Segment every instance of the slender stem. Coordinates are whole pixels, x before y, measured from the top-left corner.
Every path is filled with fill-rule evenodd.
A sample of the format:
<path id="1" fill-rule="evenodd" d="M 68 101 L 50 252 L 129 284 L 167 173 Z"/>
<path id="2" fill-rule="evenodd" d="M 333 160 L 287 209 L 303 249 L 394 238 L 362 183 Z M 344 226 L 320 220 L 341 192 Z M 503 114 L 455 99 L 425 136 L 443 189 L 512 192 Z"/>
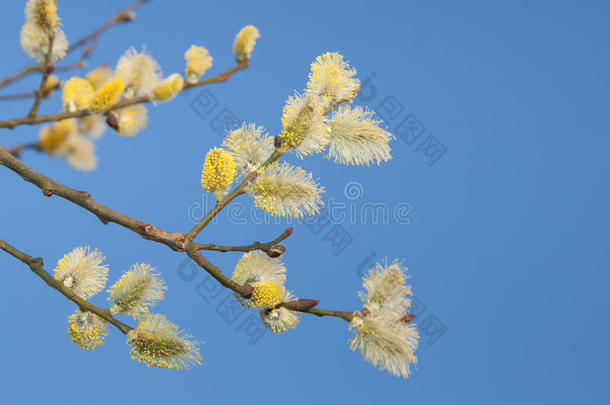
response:
<path id="1" fill-rule="evenodd" d="M 0 100 L 3 101 L 17 100 L 27 98 L 35 97 L 38 91 L 34 90 L 33 91 L 17 93 L 10 94 L 4 95 L 0 95 Z"/>
<path id="2" fill-rule="evenodd" d="M 54 122 L 72 118 L 82 117 L 93 114 L 88 110 L 80 110 L 73 112 L 65 112 L 54 114 L 46 115 L 30 116 L 3 121 L 0 121 L 0 128 L 8 128 L 13 129 L 18 126 L 26 124 L 30 125 L 48 122 Z M 215 76 L 195 82 L 189 82 L 185 83 L 183 90 L 214 83 L 220 83 L 229 79 L 233 73 L 248 67 L 248 60 L 240 63 L 234 67 Z M 143 96 L 139 97 L 120 100 L 106 111 L 121 109 L 132 105 L 146 103 L 151 101 L 150 96 Z"/>
<path id="3" fill-rule="evenodd" d="M 62 283 L 51 276 L 43 267 L 43 260 L 40 258 L 34 258 L 20 251 L 3 240 L 0 239 L 0 248 L 11 255 L 24 263 L 37 275 L 44 280 L 47 285 L 63 294 L 67 298 L 77 304 L 82 311 L 91 312 L 117 327 L 122 333 L 127 334 L 132 328 L 113 317 L 109 310 L 100 308 L 88 302 L 76 294 Z"/>
<path id="4" fill-rule="evenodd" d="M 117 13 L 116 15 L 89 34 L 81 38 L 69 46 L 67 53 L 70 53 L 88 43 L 92 42 L 94 47 L 97 43 L 100 35 L 118 23 L 131 21 L 134 17 L 132 13 L 137 7 L 150 0 L 136 0 L 123 10 Z M 83 55 L 84 60 L 93 50 L 93 48 L 89 49 L 86 49 Z"/>
<path id="5" fill-rule="evenodd" d="M 11 83 L 20 79 L 30 74 L 30 73 L 42 71 L 43 65 L 29 65 L 20 71 L 10 76 L 0 80 L 0 88 L 4 87 Z"/>
<path id="6" fill-rule="evenodd" d="M 40 150 L 40 146 L 38 143 L 34 142 L 35 143 L 26 143 L 17 145 L 8 150 L 8 152 L 16 158 L 19 158 L 22 152 L 27 149 Z"/>
<path id="7" fill-rule="evenodd" d="M 283 153 L 277 149 L 270 155 L 270 156 L 261 166 L 259 170 L 249 173 L 246 177 L 232 192 L 222 199 L 217 201 L 215 205 L 197 225 L 187 233 L 185 235 L 185 244 L 189 245 L 194 239 L 211 221 L 222 209 L 238 196 L 245 193 L 248 185 L 258 176 L 261 169 L 266 167 L 279 159 Z"/>
<path id="8" fill-rule="evenodd" d="M 264 252 L 271 257 L 277 257 L 285 252 L 285 248 L 278 243 L 291 236 L 295 228 L 289 227 L 280 235 L 275 239 L 269 242 L 263 243 L 256 241 L 249 245 L 237 246 L 224 246 L 212 244 L 211 243 L 207 244 L 193 243 L 192 246 L 195 250 L 210 250 L 224 252 L 232 251 L 245 252 L 260 250 Z"/>

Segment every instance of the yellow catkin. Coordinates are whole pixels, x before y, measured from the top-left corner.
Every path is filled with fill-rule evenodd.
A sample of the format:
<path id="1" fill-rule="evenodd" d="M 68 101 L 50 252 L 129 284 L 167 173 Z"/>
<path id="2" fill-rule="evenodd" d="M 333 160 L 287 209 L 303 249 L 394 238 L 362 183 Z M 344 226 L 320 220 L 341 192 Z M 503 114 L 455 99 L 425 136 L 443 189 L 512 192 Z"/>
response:
<path id="1" fill-rule="evenodd" d="M 234 42 L 234 52 L 238 61 L 242 61 L 250 58 L 250 56 L 254 48 L 256 41 L 260 36 L 259 30 L 253 25 L 249 25 L 242 28 L 237 35 Z"/>
<path id="2" fill-rule="evenodd" d="M 213 59 L 206 48 L 196 45 L 192 45 L 185 53 L 185 57 L 186 65 L 185 72 L 187 80 L 192 82 L 195 81 L 205 73 L 205 71 L 211 67 Z"/>
<path id="3" fill-rule="evenodd" d="M 41 149 L 48 153 L 53 154 L 57 152 L 72 133 L 73 135 L 77 130 L 75 119 L 67 119 L 58 122 L 51 126 L 47 126 L 42 128 L 39 134 L 39 144 Z"/>
<path id="4" fill-rule="evenodd" d="M 89 312 L 82 312 L 78 308 L 75 313 L 69 317 L 69 326 L 68 330 L 71 340 L 80 347 L 87 350 L 94 350 L 103 343 L 108 332 L 106 321 L 94 314 Z"/>
<path id="5" fill-rule="evenodd" d="M 69 111 L 75 111 L 88 108 L 93 94 L 93 89 L 89 82 L 85 79 L 78 77 L 72 77 L 64 84 L 62 99 L 64 110 Z"/>
<path id="6" fill-rule="evenodd" d="M 148 113 L 147 108 L 140 104 L 137 104 L 132 106 L 120 109 L 116 113 L 118 128 L 116 131 L 121 135 L 128 136 L 133 136 L 137 134 L 141 131 L 146 128 L 148 121 Z"/>
<path id="7" fill-rule="evenodd" d="M 43 88 L 43 97 L 48 97 L 52 95 L 55 89 L 56 89 L 60 86 L 60 82 L 57 76 L 52 74 L 50 74 Z"/>
<path id="8" fill-rule="evenodd" d="M 236 173 L 236 166 L 230 154 L 225 150 L 221 148 L 214 148 L 207 153 L 202 172 L 201 185 L 205 190 L 216 193 L 221 193 L 228 189 L 232 183 Z"/>
<path id="9" fill-rule="evenodd" d="M 154 88 L 151 99 L 159 101 L 165 101 L 169 100 L 173 98 L 182 90 L 183 86 L 183 79 L 181 75 L 176 72 L 168 77 L 162 82 Z"/>
<path id="10" fill-rule="evenodd" d="M 103 112 L 116 103 L 123 91 L 125 86 L 123 81 L 121 78 L 115 77 L 109 81 L 99 90 L 93 94 L 90 103 L 90 109 L 94 112 Z"/>
<path id="11" fill-rule="evenodd" d="M 102 64 L 95 69 L 88 73 L 85 77 L 90 84 L 94 91 L 99 90 L 102 86 L 106 84 L 106 82 L 112 78 L 113 74 L 112 70 L 108 64 Z"/>
<path id="12" fill-rule="evenodd" d="M 55 0 L 27 0 L 25 13 L 27 21 L 32 22 L 44 30 L 47 35 L 54 34 L 59 24 L 59 18 L 57 14 L 57 6 Z"/>
<path id="13" fill-rule="evenodd" d="M 266 281 L 262 282 L 257 282 L 253 284 L 253 290 L 251 299 L 248 305 L 255 308 L 271 308 L 280 303 L 284 294 L 283 287 L 278 285 L 272 281 Z"/>

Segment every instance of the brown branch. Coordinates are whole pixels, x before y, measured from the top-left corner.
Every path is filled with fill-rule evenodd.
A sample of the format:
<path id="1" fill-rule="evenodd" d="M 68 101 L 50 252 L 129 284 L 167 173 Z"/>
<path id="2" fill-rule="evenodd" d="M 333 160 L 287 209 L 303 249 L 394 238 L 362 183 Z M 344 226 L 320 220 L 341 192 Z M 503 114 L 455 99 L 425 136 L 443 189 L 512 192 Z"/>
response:
<path id="1" fill-rule="evenodd" d="M 0 101 L 4 101 L 17 100 L 27 98 L 36 97 L 36 90 L 31 90 L 33 91 L 1 95 L 0 96 Z M 79 61 L 70 64 L 54 68 L 54 73 L 64 72 L 78 69 L 82 68 L 87 65 L 85 61 Z M 51 93 L 48 88 L 45 88 L 45 92 L 43 94 L 43 98 L 49 96 Z M 59 82 L 57 87 L 60 86 Z"/>
<path id="2" fill-rule="evenodd" d="M 104 223 L 114 222 L 137 233 L 144 238 L 162 243 L 177 251 L 183 250 L 183 246 L 184 236 L 180 233 L 170 233 L 144 222 L 135 219 L 111 209 L 93 200 L 88 192 L 76 190 L 61 184 L 50 179 L 30 168 L 18 160 L 8 151 L 4 147 L 0 146 L 0 163 L 18 174 L 25 180 L 35 185 L 40 188 L 45 196 L 57 195 L 72 202 L 97 216 Z"/>
<path id="3" fill-rule="evenodd" d="M 37 275 L 44 280 L 47 285 L 63 294 L 67 298 L 72 301 L 83 311 L 93 313 L 117 327 L 122 333 L 127 334 L 132 328 L 113 317 L 108 309 L 102 309 L 88 302 L 76 294 L 62 283 L 51 276 L 43 267 L 43 260 L 40 258 L 34 258 L 20 251 L 3 240 L 0 239 L 0 248 L 11 255 L 24 263 Z"/>
<path id="4" fill-rule="evenodd" d="M 207 244 L 193 243 L 192 247 L 197 250 L 210 250 L 224 252 L 232 251 L 241 252 L 249 252 L 259 250 L 264 252 L 271 257 L 277 257 L 284 253 L 286 248 L 278 243 L 292 235 L 294 228 L 290 227 L 275 239 L 269 242 L 263 243 L 256 241 L 249 245 L 239 246 L 224 246 L 212 244 Z"/>
<path id="5" fill-rule="evenodd" d="M 84 117 L 93 113 L 88 110 L 81 110 L 73 112 L 65 112 L 47 115 L 30 116 L 14 119 L 4 121 L 0 121 L 0 128 L 8 128 L 13 129 L 20 125 L 32 125 L 47 122 L 54 122 L 72 118 Z M 214 83 L 220 83 L 229 79 L 233 73 L 248 67 L 248 60 L 240 63 L 234 67 L 210 78 L 194 82 L 185 82 L 183 90 Z M 150 103 L 151 99 L 148 95 L 134 98 L 121 100 L 104 112 L 95 114 L 104 114 L 109 111 L 124 108 L 136 104 Z"/>
<path id="6" fill-rule="evenodd" d="M 37 92 L 38 91 L 34 90 L 33 91 L 17 93 L 10 94 L 4 95 L 0 95 L 0 101 L 4 101 L 17 100 L 34 97 L 36 96 Z"/>

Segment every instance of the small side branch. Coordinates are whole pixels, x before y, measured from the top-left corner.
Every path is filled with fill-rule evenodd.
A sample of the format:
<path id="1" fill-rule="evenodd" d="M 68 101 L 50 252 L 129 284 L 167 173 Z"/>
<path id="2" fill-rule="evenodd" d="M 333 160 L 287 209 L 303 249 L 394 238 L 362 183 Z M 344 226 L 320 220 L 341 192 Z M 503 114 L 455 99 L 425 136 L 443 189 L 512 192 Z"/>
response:
<path id="1" fill-rule="evenodd" d="M 2 121 L 0 121 L 0 128 L 6 128 L 13 129 L 18 126 L 23 125 L 33 125 L 48 122 L 55 122 L 71 118 L 78 118 L 87 116 L 92 114 L 89 109 L 70 112 L 65 112 L 47 115 L 29 116 Z M 248 61 L 246 60 L 226 71 L 206 79 L 190 83 L 188 82 L 184 84 L 183 90 L 215 83 L 220 83 L 229 79 L 233 73 L 248 67 Z M 108 111 L 120 109 L 137 104 L 149 103 L 151 100 L 150 96 L 142 96 L 133 98 L 120 100 L 106 111 L 100 114 L 106 114 Z"/>
<path id="2" fill-rule="evenodd" d="M 278 244 L 282 241 L 292 235 L 294 228 L 288 228 L 280 235 L 275 239 L 269 242 L 263 243 L 256 241 L 249 245 L 239 246 L 226 246 L 211 244 L 207 244 L 193 243 L 192 245 L 195 250 L 207 250 L 225 252 L 233 251 L 236 252 L 249 252 L 259 250 L 264 252 L 271 257 L 278 257 L 286 251 L 285 246 Z"/>
<path id="3" fill-rule="evenodd" d="M 76 294 L 62 283 L 51 276 L 43 267 L 43 260 L 40 258 L 34 258 L 20 251 L 3 240 L 0 239 L 0 249 L 3 250 L 24 263 L 50 287 L 58 291 L 67 298 L 75 303 L 82 311 L 91 312 L 110 323 L 119 329 L 122 333 L 126 334 L 133 328 L 121 322 L 112 316 L 109 309 L 100 308 L 88 302 Z"/>

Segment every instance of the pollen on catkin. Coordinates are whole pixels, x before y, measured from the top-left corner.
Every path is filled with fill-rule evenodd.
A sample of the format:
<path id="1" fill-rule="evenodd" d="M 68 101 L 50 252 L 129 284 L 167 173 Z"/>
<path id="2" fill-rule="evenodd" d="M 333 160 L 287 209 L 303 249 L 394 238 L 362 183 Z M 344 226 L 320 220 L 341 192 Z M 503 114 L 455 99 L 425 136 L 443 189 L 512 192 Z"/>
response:
<path id="1" fill-rule="evenodd" d="M 131 358 L 150 366 L 179 370 L 193 368 L 191 367 L 201 365 L 202 358 L 199 352 L 199 343 L 189 335 L 180 330 L 177 325 L 173 324 L 160 314 L 144 314 L 139 318 L 139 322 L 136 328 L 128 332 L 128 343 L 131 347 L 130 353 Z"/>
<path id="2" fill-rule="evenodd" d="M 206 190 L 215 193 L 217 196 L 221 196 L 229 188 L 232 183 L 236 173 L 236 166 L 230 154 L 225 150 L 221 148 L 214 148 L 207 153 L 203 167 L 201 181 L 202 187 Z"/>
<path id="3" fill-rule="evenodd" d="M 68 137 L 62 148 L 62 152 L 65 157 L 68 164 L 73 168 L 84 171 L 91 171 L 97 168 L 97 158 L 95 154 L 95 146 L 92 140 L 86 136 L 78 133 L 74 133 Z"/>
<path id="4" fill-rule="evenodd" d="M 397 319 L 394 313 L 380 310 L 365 316 L 355 316 L 350 323 L 349 329 L 354 329 L 354 336 L 349 340 L 351 351 L 360 350 L 365 360 L 374 366 L 387 371 L 396 376 L 409 378 L 411 366 L 417 364 L 417 358 L 414 352 L 418 348 L 419 335 L 416 326 L 411 323 L 406 323 Z"/>
<path id="5" fill-rule="evenodd" d="M 289 97 L 283 109 L 282 121 L 283 129 L 280 135 L 283 148 L 293 148 L 298 156 L 302 157 L 314 153 L 320 152 L 328 145 L 329 139 L 329 130 L 326 125 L 324 113 L 324 106 L 318 98 L 296 93 L 294 96 Z"/>
<path id="6" fill-rule="evenodd" d="M 120 77 L 115 77 L 107 82 L 104 86 L 93 94 L 90 103 L 90 109 L 94 112 L 103 112 L 115 104 L 118 99 L 123 92 L 125 85 L 123 81 Z"/>
<path id="7" fill-rule="evenodd" d="M 103 344 L 108 333 L 108 327 L 105 320 L 90 312 L 84 312 L 78 309 L 69 318 L 69 324 L 68 329 L 71 340 L 80 347 L 87 350 L 95 350 L 99 345 Z"/>
<path id="8" fill-rule="evenodd" d="M 151 265 L 143 263 L 137 263 L 121 276 L 121 277 L 108 291 L 110 295 L 107 299 L 113 303 L 110 309 L 112 314 L 127 314 L 132 316 L 138 318 L 142 312 L 147 313 L 148 309 L 164 299 L 164 292 L 167 288 L 164 281 L 160 277 L 160 275 Z"/>
<path id="9" fill-rule="evenodd" d="M 106 284 L 108 271 L 108 265 L 101 265 L 105 257 L 102 253 L 96 250 L 91 251 L 89 247 L 78 247 L 66 254 L 58 262 L 54 272 L 54 278 L 61 282 L 79 296 L 86 299 L 96 294 L 102 290 Z"/>
<path id="10" fill-rule="evenodd" d="M 133 48 L 129 48 L 118 60 L 115 70 L 115 74 L 124 80 L 126 95 L 129 97 L 149 94 L 158 84 L 161 80 L 161 73 L 160 66 L 145 50 L 138 52 Z"/>
<path id="11" fill-rule="evenodd" d="M 147 127 L 148 121 L 148 111 L 146 107 L 141 104 L 136 104 L 128 107 L 119 109 L 114 112 L 117 119 L 118 128 L 116 132 L 121 135 L 128 136 L 134 136 Z"/>
<path id="12" fill-rule="evenodd" d="M 103 115 L 99 114 L 92 115 L 87 115 L 78 119 L 78 127 L 79 133 L 83 134 L 92 139 L 97 139 L 101 137 L 104 133 L 107 127 L 105 120 Z"/>
<path id="13" fill-rule="evenodd" d="M 263 281 L 261 282 L 256 282 L 252 285 L 253 289 L 251 297 L 248 304 L 250 307 L 257 308 L 272 308 L 281 302 L 284 292 L 284 286 L 271 281 Z"/>
<path id="14" fill-rule="evenodd" d="M 38 61 L 40 63 L 44 63 L 48 52 L 49 38 L 48 36 L 39 26 L 32 22 L 26 21 L 21 30 L 20 41 L 22 47 L 27 54 Z M 51 59 L 54 62 L 64 57 L 66 54 L 68 47 L 68 42 L 65 33 L 61 28 L 57 28 L 52 46 Z"/>
<path id="15" fill-rule="evenodd" d="M 362 278 L 364 290 L 358 293 L 364 305 L 364 307 L 371 311 L 382 309 L 387 312 L 393 312 L 397 320 L 406 314 L 411 305 L 411 299 L 409 298 L 412 294 L 411 286 L 407 284 L 406 268 L 403 269 L 401 262 L 395 260 L 389 264 L 387 259 L 377 264 Z"/>
<path id="16" fill-rule="evenodd" d="M 177 73 L 175 73 L 169 76 L 154 88 L 151 95 L 151 99 L 155 101 L 167 101 L 173 98 L 181 91 L 183 87 L 184 81 L 181 75 Z"/>
<path id="17" fill-rule="evenodd" d="M 205 47 L 193 45 L 185 52 L 185 57 L 186 65 L 185 70 L 186 80 L 189 82 L 194 82 L 198 80 L 212 65 L 213 58 L 209 55 L 209 51 Z"/>
<path id="18" fill-rule="evenodd" d="M 43 30 L 48 35 L 53 34 L 58 27 L 60 22 L 57 12 L 56 0 L 28 0 L 26 4 L 25 15 L 27 21 L 35 24 Z"/>
<path id="19" fill-rule="evenodd" d="M 327 107 L 336 103 L 350 101 L 355 97 L 360 87 L 360 82 L 355 76 L 357 71 L 344 61 L 344 57 L 336 52 L 328 52 L 317 57 L 315 61 L 311 64 L 311 68 L 307 85 L 307 92 L 324 100 Z"/>
<path id="20" fill-rule="evenodd" d="M 330 140 L 327 151 L 326 157 L 333 160 L 337 163 L 352 165 L 368 165 L 372 163 L 379 164 L 392 158 L 390 152 L 389 141 L 395 138 L 390 133 L 380 127 L 382 121 L 373 119 L 374 112 L 365 110 L 360 107 L 352 107 L 343 105 L 338 107 L 331 117 L 328 124 L 330 131 Z"/>
<path id="21" fill-rule="evenodd" d="M 298 218 L 308 215 L 318 214 L 323 203 L 320 195 L 325 190 L 312 178 L 312 174 L 299 167 L 293 166 L 286 162 L 281 163 L 275 163 L 265 168 L 256 179 L 254 184 L 248 191 L 253 197 L 256 206 L 276 216 L 288 216 Z"/>
<path id="22" fill-rule="evenodd" d="M 236 59 L 240 62 L 249 59 L 252 52 L 254 48 L 256 41 L 260 36 L 259 30 L 255 26 L 251 25 L 246 25 L 248 26 L 243 27 L 236 36 L 234 43 L 234 52 L 236 55 Z"/>
<path id="23" fill-rule="evenodd" d="M 64 110 L 71 112 L 88 108 L 93 92 L 91 84 L 85 79 L 78 77 L 72 77 L 64 84 L 62 99 Z"/>
<path id="24" fill-rule="evenodd" d="M 258 127 L 254 124 L 248 124 L 244 123 L 241 127 L 230 131 L 223 141 L 222 146 L 228 150 L 232 157 L 236 165 L 237 174 L 238 178 L 242 178 L 252 172 L 258 169 L 261 165 L 271 154 L 274 147 L 273 142 L 273 138 L 267 134 L 263 127 Z"/>
<path id="25" fill-rule="evenodd" d="M 113 77 L 113 72 L 108 64 L 103 64 L 88 73 L 85 77 L 90 84 L 93 90 L 96 91 L 100 89 L 104 85 Z"/>
<path id="26" fill-rule="evenodd" d="M 61 86 L 59 79 L 56 75 L 52 74 L 50 74 L 45 83 L 42 96 L 46 98 L 46 97 L 50 97 L 54 92 L 54 90 L 55 90 Z"/>
<path id="27" fill-rule="evenodd" d="M 60 20 L 57 14 L 57 8 L 55 0 L 27 0 L 25 11 L 25 22 L 22 28 L 20 41 L 23 49 L 32 57 L 37 59 L 40 63 L 44 63 L 49 49 L 49 42 L 51 35 L 54 38 L 51 53 L 51 61 L 55 61 L 65 56 L 68 46 L 67 40 L 64 31 L 59 27 Z"/>
<path id="28" fill-rule="evenodd" d="M 42 127 L 39 133 L 39 145 L 42 150 L 49 154 L 54 155 L 62 152 L 62 148 L 65 144 L 69 136 L 77 132 L 76 124 L 74 119 L 66 119 L 53 124 L 53 125 Z"/>
<path id="29" fill-rule="evenodd" d="M 288 330 L 293 329 L 298 325 L 299 319 L 298 313 L 283 307 L 279 307 L 277 308 L 273 307 L 260 310 L 260 317 L 264 324 L 275 333 L 278 334 Z M 296 298 L 287 289 L 282 298 L 281 302 L 288 302 Z"/>

